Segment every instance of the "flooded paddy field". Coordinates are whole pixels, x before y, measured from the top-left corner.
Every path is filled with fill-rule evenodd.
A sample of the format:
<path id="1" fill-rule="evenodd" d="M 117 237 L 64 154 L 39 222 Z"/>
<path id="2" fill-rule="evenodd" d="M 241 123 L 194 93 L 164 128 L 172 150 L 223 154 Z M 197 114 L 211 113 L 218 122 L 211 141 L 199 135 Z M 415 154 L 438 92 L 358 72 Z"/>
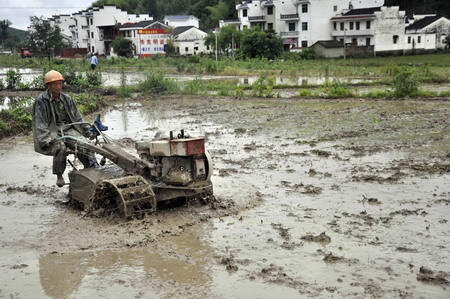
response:
<path id="1" fill-rule="evenodd" d="M 110 127 L 108 134 L 132 150 L 133 141 L 152 139 L 157 131 L 183 130 L 192 135 L 204 135 L 214 163 L 213 179 L 215 199 L 207 204 L 192 202 L 180 207 L 167 207 L 153 214 L 127 221 L 115 217 L 95 218 L 67 204 L 68 187 L 56 188 L 51 170 L 51 158 L 33 152 L 31 135 L 0 140 L 0 298 L 77 298 L 81 297 L 136 298 L 301 298 L 309 297 L 364 298 L 448 298 L 450 283 L 449 227 L 450 209 L 450 101 L 417 99 L 396 101 L 347 99 L 339 100 L 267 99 L 248 98 L 172 96 L 159 98 L 144 98 L 110 107 L 102 113 L 104 123 Z"/>

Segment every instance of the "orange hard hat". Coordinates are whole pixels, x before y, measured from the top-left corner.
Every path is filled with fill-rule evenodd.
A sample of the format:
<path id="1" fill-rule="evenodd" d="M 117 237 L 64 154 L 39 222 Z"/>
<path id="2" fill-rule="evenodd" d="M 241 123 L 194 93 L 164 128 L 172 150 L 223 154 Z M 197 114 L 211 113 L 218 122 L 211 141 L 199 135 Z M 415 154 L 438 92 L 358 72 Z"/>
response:
<path id="1" fill-rule="evenodd" d="M 64 79 L 62 75 L 58 71 L 52 70 L 51 71 L 50 71 L 44 76 L 45 84 L 46 84 L 57 81 L 64 81 Z"/>

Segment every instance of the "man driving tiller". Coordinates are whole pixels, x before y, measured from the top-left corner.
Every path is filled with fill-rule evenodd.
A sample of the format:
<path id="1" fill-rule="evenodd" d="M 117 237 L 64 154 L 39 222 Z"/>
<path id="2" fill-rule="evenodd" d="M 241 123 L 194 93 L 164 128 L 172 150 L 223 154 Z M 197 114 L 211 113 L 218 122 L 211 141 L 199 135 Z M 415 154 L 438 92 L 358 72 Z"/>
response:
<path id="1" fill-rule="evenodd" d="M 44 77 L 47 90 L 37 97 L 33 106 L 33 125 L 34 143 L 35 151 L 46 155 L 53 156 L 53 174 L 57 175 L 56 185 L 61 188 L 65 183 L 63 176 L 66 166 L 66 158 L 69 153 L 74 153 L 81 162 L 85 168 L 98 166 L 97 162 L 93 153 L 82 146 L 83 143 L 87 142 L 87 138 L 93 139 L 93 134 L 90 130 L 91 126 L 83 121 L 80 113 L 73 100 L 66 94 L 62 92 L 64 80 L 63 76 L 55 70 L 50 70 Z"/>

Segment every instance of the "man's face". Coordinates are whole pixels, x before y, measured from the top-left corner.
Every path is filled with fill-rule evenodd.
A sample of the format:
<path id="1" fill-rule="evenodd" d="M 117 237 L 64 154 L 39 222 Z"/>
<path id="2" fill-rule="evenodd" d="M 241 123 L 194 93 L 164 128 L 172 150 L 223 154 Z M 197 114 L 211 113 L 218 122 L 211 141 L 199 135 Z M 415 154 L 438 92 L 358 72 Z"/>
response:
<path id="1" fill-rule="evenodd" d="M 59 96 L 61 93 L 63 85 L 63 81 L 55 81 L 47 84 L 47 86 L 54 97 L 55 96 Z"/>

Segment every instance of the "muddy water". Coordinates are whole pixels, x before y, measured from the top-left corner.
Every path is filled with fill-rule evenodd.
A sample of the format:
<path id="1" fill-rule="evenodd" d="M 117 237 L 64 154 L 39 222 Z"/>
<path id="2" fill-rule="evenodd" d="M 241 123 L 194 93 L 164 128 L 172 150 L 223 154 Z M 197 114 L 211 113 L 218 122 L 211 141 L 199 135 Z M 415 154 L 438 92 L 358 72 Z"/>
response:
<path id="1" fill-rule="evenodd" d="M 131 139 L 151 139 L 158 130 L 166 132 L 183 128 L 189 133 L 206 135 L 208 148 L 213 157 L 215 169 L 213 179 L 215 194 L 225 205 L 213 207 L 192 203 L 186 206 L 162 210 L 153 215 L 126 222 L 116 218 L 99 219 L 86 216 L 83 212 L 64 204 L 68 188 L 53 188 L 54 178 L 50 173 L 51 158 L 33 153 L 28 135 L 0 142 L 0 295 L 4 297 L 65 298 L 93 297 L 124 298 L 243 298 L 366 297 L 448 298 L 449 273 L 450 157 L 450 103 L 446 101 L 277 100 L 178 97 L 122 104 L 103 112 L 103 121 L 111 128 L 108 135 L 131 147 Z M 422 266 L 432 271 L 426 281 L 419 280 Z"/>

